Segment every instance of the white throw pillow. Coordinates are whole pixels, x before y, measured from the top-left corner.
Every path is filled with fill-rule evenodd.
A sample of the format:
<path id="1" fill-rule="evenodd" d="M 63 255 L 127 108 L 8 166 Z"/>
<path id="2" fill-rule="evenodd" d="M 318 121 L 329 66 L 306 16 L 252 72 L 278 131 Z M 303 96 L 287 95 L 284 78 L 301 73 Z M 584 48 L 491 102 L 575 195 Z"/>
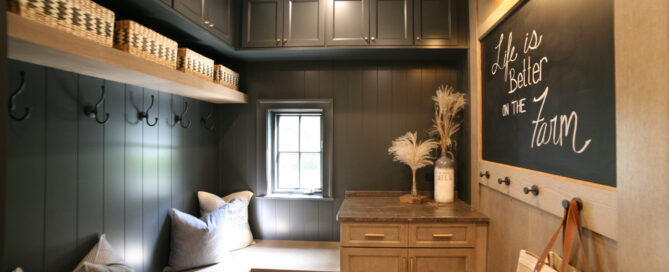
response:
<path id="1" fill-rule="evenodd" d="M 132 272 L 133 270 L 127 265 L 122 257 L 115 253 L 113 249 L 106 239 L 105 234 L 101 234 L 98 242 L 73 271 L 76 272 L 102 272 L 106 271 L 115 272 Z"/>
<path id="2" fill-rule="evenodd" d="M 228 254 L 227 250 L 224 246 L 222 226 L 226 216 L 229 205 L 225 204 L 219 209 L 212 212 L 205 216 L 198 218 L 175 209 L 171 209 L 171 244 L 169 262 L 170 270 L 178 271 L 217 263 L 224 261 Z"/>
<path id="3" fill-rule="evenodd" d="M 248 221 L 248 206 L 253 195 L 251 191 L 244 191 L 231 194 L 222 198 L 210 193 L 199 191 L 198 196 L 202 216 L 208 214 L 226 204 L 230 204 L 221 231 L 223 231 L 225 248 L 229 250 L 233 250 L 246 247 L 253 242 L 253 238 Z"/>

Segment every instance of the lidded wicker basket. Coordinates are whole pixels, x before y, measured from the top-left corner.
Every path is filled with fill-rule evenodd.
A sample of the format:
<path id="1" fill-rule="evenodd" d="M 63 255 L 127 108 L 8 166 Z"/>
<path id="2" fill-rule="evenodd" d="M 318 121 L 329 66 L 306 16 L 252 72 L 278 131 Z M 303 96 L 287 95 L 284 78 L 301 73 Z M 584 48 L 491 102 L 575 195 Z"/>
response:
<path id="1" fill-rule="evenodd" d="M 20 16 L 54 28 L 62 30 L 82 38 L 88 39 L 100 44 L 111 47 L 113 40 L 113 31 L 115 15 L 112 11 L 105 8 L 89 0 L 10 0 L 8 3 L 8 10 Z"/>

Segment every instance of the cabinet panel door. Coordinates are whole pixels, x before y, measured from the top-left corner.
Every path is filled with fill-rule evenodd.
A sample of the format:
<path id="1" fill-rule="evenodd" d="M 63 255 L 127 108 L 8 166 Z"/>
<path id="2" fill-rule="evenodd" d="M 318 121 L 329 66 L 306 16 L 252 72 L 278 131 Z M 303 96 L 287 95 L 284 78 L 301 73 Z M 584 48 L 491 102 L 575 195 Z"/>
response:
<path id="1" fill-rule="evenodd" d="M 462 249 L 458 248 L 444 249 L 412 248 L 408 250 L 409 262 L 409 272 L 469 272 L 474 271 L 473 267 L 473 249 Z"/>
<path id="2" fill-rule="evenodd" d="M 174 0 L 173 5 L 174 3 L 174 9 L 192 21 L 200 25 L 202 24 L 204 18 L 203 13 L 203 5 L 202 7 L 203 1 L 201 0 Z"/>
<path id="3" fill-rule="evenodd" d="M 327 0 L 284 0 L 284 17 L 283 46 L 323 46 L 325 42 L 324 26 L 325 20 L 324 18 Z"/>
<path id="4" fill-rule="evenodd" d="M 341 248 L 340 257 L 341 261 L 340 272 L 405 272 L 407 267 L 407 249 L 401 248 Z"/>
<path id="5" fill-rule="evenodd" d="M 328 0 L 328 7 L 326 27 L 327 41 L 328 45 L 369 45 L 369 0 Z"/>
<path id="6" fill-rule="evenodd" d="M 371 0 L 371 11 L 370 15 L 371 29 L 371 35 L 370 40 L 372 45 L 413 45 L 413 5 L 412 0 Z"/>
<path id="7" fill-rule="evenodd" d="M 206 14 L 205 19 L 209 20 L 214 26 L 208 26 L 211 33 L 218 38 L 232 45 L 233 41 L 233 24 L 234 20 L 233 15 L 233 8 L 232 4 L 233 0 L 206 0 Z"/>
<path id="8" fill-rule="evenodd" d="M 244 0 L 243 22 L 242 47 L 276 47 L 281 45 L 281 41 L 283 26 L 283 12 L 282 7 L 283 0 Z"/>
<path id="9" fill-rule="evenodd" d="M 415 45 L 455 45 L 459 42 L 456 23 L 458 22 L 456 15 L 456 0 L 414 0 L 414 11 Z"/>

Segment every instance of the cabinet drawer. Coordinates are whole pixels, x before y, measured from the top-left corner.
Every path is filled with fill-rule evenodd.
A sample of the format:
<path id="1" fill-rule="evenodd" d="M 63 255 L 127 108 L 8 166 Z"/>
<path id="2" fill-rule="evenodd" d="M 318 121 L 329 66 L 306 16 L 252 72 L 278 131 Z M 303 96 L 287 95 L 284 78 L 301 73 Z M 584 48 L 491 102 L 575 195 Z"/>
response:
<path id="1" fill-rule="evenodd" d="M 407 229 L 408 225 L 404 224 L 368 223 L 343 223 L 341 227 L 341 242 L 342 246 L 373 247 L 407 247 L 407 237 L 408 233 Z"/>
<path id="2" fill-rule="evenodd" d="M 452 224 L 448 223 L 436 224 L 420 224 L 416 223 L 409 226 L 409 247 L 474 247 L 475 243 L 475 228 L 474 224 Z"/>

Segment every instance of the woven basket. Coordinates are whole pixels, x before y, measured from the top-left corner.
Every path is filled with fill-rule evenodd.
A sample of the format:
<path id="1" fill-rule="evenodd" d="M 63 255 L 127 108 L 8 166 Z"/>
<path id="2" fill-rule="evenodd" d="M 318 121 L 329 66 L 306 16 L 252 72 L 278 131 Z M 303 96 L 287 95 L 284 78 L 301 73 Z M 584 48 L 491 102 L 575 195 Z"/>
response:
<path id="1" fill-rule="evenodd" d="M 199 54 L 187 48 L 178 48 L 178 56 L 177 69 L 179 70 L 198 77 L 209 80 L 214 80 L 214 61 Z"/>
<path id="2" fill-rule="evenodd" d="M 82 38 L 94 41 L 100 44 L 111 47 L 113 40 L 113 26 L 115 13 L 89 0 L 9 0 L 8 5 L 10 11 L 20 16 L 54 28 L 62 30 Z"/>
<path id="3" fill-rule="evenodd" d="M 222 85 L 235 90 L 238 90 L 239 80 L 239 74 L 232 70 L 222 65 L 218 64 L 216 66 L 215 64 L 214 82 L 218 84 Z"/>
<path id="4" fill-rule="evenodd" d="M 114 48 L 124 51 L 136 56 L 171 68 L 176 70 L 177 58 L 177 52 L 178 44 L 174 41 L 166 37 L 131 20 L 120 20 L 116 21 L 114 37 Z"/>

